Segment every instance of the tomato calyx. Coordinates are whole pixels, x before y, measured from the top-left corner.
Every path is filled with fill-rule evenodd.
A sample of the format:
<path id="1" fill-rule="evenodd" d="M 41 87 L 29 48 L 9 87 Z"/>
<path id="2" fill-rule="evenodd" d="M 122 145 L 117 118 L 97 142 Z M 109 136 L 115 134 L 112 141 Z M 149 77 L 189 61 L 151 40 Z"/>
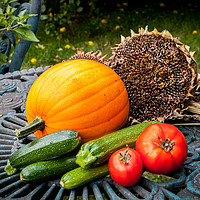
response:
<path id="1" fill-rule="evenodd" d="M 126 164 L 128 164 L 131 159 L 131 155 L 128 153 L 129 149 L 128 150 L 128 146 L 127 144 L 127 149 L 124 151 L 126 152 L 120 151 L 119 154 L 121 156 L 120 161 L 121 161 Z"/>
<path id="2" fill-rule="evenodd" d="M 175 143 L 174 141 L 171 142 L 169 138 L 167 138 L 164 140 L 162 140 L 158 135 L 158 138 L 161 142 L 160 146 L 158 143 L 157 145 L 161 148 L 167 152 L 169 152 L 174 148 L 172 147 L 176 144 Z"/>

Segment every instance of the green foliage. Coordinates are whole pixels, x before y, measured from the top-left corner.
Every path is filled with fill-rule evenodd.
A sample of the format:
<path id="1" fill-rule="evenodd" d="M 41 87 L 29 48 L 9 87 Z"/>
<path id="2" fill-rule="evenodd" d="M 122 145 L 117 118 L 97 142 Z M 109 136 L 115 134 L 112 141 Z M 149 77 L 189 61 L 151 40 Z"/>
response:
<path id="1" fill-rule="evenodd" d="M 29 28 L 32 25 L 26 24 L 26 23 L 29 17 L 37 16 L 34 14 L 26 14 L 26 10 L 22 10 L 16 17 L 14 14 L 14 13 L 17 9 L 10 6 L 11 3 L 16 2 L 16 0 L 1 0 L 0 3 L 0 32 L 4 30 L 11 31 L 12 31 L 20 38 L 31 41 L 35 42 L 39 42 L 35 35 Z M 6 62 L 7 58 L 3 53 L 0 53 L 0 63 Z"/>
<path id="2" fill-rule="evenodd" d="M 13 31 L 19 35 L 19 37 L 24 39 L 27 40 L 35 42 L 39 42 L 39 41 L 36 37 L 35 35 L 31 30 L 24 26 L 20 27 L 18 27 L 13 29 Z"/>
<path id="3" fill-rule="evenodd" d="M 80 6 L 80 0 L 70 0 L 67 2 L 64 0 L 51 1 L 45 0 L 47 1 L 44 1 L 41 18 L 41 20 L 45 22 L 45 26 L 44 30 L 47 35 L 55 36 L 59 37 L 59 29 L 68 25 L 72 23 L 72 18 L 75 14 L 80 13 L 83 11 L 83 7 Z M 62 28 L 61 31 L 62 33 Z"/>
<path id="4" fill-rule="evenodd" d="M 142 3 L 145 5 L 134 5 L 140 3 L 133 1 L 129 1 L 128 6 L 121 3 L 119 4 L 108 1 L 109 4 L 113 3 L 113 6 L 104 6 L 105 10 L 104 10 L 99 6 L 98 10 L 94 12 L 89 8 L 83 7 L 83 11 L 79 13 L 79 17 L 74 17 L 71 19 L 72 23 L 71 25 L 61 24 L 60 27 L 66 27 L 66 31 L 61 33 L 57 28 L 57 39 L 54 34 L 47 36 L 44 31 L 46 25 L 46 21 L 41 21 L 38 30 L 37 35 L 41 43 L 32 45 L 26 55 L 22 68 L 41 67 L 52 65 L 67 59 L 71 56 L 75 54 L 77 48 L 81 48 L 84 52 L 101 50 L 103 55 L 108 55 L 107 59 L 113 54 L 111 49 L 120 43 L 120 35 L 126 36 L 130 36 L 130 29 L 137 33 L 139 28 L 144 27 L 148 25 L 150 32 L 156 27 L 160 32 L 166 28 L 174 37 L 176 37 L 185 44 L 191 47 L 190 50 L 196 52 L 194 56 L 200 70 L 200 25 L 199 21 L 200 17 L 200 5 L 195 3 L 191 4 L 185 2 L 185 3 L 180 0 L 175 1 L 171 4 L 166 0 L 164 0 L 164 7 L 159 1 Z M 92 0 L 92 4 L 89 5 L 95 8 L 98 4 L 98 0 Z M 89 45 L 88 41 L 93 41 L 93 45 Z M 31 61 L 32 58 L 36 58 L 36 62 Z M 198 33 L 192 33 L 195 29 Z M 83 4 L 83 0 L 81 0 L 81 7 Z"/>
<path id="5" fill-rule="evenodd" d="M 166 175 L 158 174 L 154 174 L 147 171 L 146 171 L 141 175 L 144 177 L 154 182 L 163 183 L 164 182 L 168 182 L 166 181 L 170 180 L 175 178 Z"/>
<path id="6" fill-rule="evenodd" d="M 27 28 L 31 26 L 30 25 L 26 23 L 29 17 L 37 16 L 34 14 L 25 14 L 26 12 L 26 10 L 21 11 L 17 16 L 14 15 L 14 11 L 15 12 L 17 8 L 12 8 L 9 4 L 16 1 L 12 0 L 3 0 L 3 2 L 1 2 L 0 15 L 0 31 L 7 30 L 11 30 L 15 32 L 20 38 L 32 41 L 37 41 L 38 43 L 38 40 L 34 34 L 35 33 L 30 33 L 30 30 Z"/>
<path id="7" fill-rule="evenodd" d="M 91 1 L 83 0 L 67 0 L 69 1 L 61 0 L 44 0 L 42 11 L 41 20 L 45 24 L 44 29 L 45 33 L 50 36 L 53 36 L 59 38 L 60 34 L 59 36 L 60 28 L 62 31 L 62 27 L 69 27 L 73 23 L 78 21 L 82 18 L 81 17 L 85 18 L 89 18 L 92 16 L 97 16 L 97 18 L 105 12 L 109 12 L 110 9 L 114 10 L 117 6 L 117 5 L 120 0 L 109 0 L 111 1 L 103 0 L 89 0 Z"/>
<path id="8" fill-rule="evenodd" d="M 7 61 L 7 56 L 1 53 L 0 54 L 0 63 L 3 63 Z"/>

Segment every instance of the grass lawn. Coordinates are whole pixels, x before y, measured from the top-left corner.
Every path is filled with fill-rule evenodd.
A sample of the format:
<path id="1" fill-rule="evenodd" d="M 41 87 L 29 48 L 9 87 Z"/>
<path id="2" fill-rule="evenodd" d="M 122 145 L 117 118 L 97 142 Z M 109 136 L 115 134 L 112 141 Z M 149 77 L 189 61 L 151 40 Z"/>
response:
<path id="1" fill-rule="evenodd" d="M 66 31 L 60 33 L 58 28 L 58 34 L 53 36 L 46 35 L 44 31 L 44 21 L 41 21 L 37 34 L 40 41 L 39 43 L 33 43 L 27 54 L 23 63 L 22 69 L 41 67 L 52 65 L 67 59 L 75 53 L 77 48 L 79 48 L 86 52 L 91 51 L 101 50 L 104 56 L 106 53 L 108 59 L 112 54 L 111 48 L 115 46 L 115 44 L 120 43 L 120 35 L 129 36 L 130 34 L 130 29 L 138 33 L 138 28 L 148 26 L 151 32 L 155 26 L 160 31 L 167 29 L 173 36 L 178 38 L 180 41 L 189 46 L 191 51 L 195 51 L 195 58 L 200 69 L 200 7 L 196 1 L 193 3 L 184 3 L 178 0 L 170 1 L 165 1 L 148 1 L 140 5 L 132 5 L 136 1 L 126 3 L 122 3 L 115 6 L 115 9 L 110 9 L 95 16 L 87 16 L 87 13 L 83 13 L 73 21 L 71 25 L 62 24 L 66 27 Z"/>

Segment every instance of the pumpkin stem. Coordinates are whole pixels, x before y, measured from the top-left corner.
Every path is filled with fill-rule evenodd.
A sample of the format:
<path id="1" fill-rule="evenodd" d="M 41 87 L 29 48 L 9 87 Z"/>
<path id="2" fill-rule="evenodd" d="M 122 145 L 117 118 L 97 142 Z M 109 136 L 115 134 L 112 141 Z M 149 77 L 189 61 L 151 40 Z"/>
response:
<path id="1" fill-rule="evenodd" d="M 173 147 L 175 144 L 174 140 L 172 143 L 169 138 L 168 138 L 164 140 L 163 140 L 159 137 L 158 137 L 161 142 L 162 143 L 158 146 L 163 149 L 167 152 L 170 152 L 173 148 Z"/>
<path id="2" fill-rule="evenodd" d="M 34 120 L 30 123 L 24 127 L 20 129 L 15 130 L 15 134 L 16 134 L 18 140 L 23 138 L 33 133 L 38 130 L 42 130 L 46 127 L 45 126 L 44 120 L 37 116 L 36 116 Z"/>

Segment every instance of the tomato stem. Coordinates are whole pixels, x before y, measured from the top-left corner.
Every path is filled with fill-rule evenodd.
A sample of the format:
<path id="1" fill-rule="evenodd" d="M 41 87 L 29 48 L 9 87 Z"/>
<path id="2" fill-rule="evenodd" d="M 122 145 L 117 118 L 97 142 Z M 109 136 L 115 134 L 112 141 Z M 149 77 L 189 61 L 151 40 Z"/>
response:
<path id="1" fill-rule="evenodd" d="M 131 156 L 128 152 L 128 148 L 129 148 L 127 144 L 126 147 L 127 145 L 127 150 L 126 148 L 125 152 L 121 151 L 119 152 L 120 156 L 121 156 L 120 161 L 125 162 L 123 163 L 128 164 L 131 159 Z M 124 154 L 123 155 L 123 153 L 124 153 Z"/>
<path id="2" fill-rule="evenodd" d="M 171 142 L 169 138 L 168 138 L 164 140 L 162 140 L 158 135 L 158 138 L 161 142 L 160 146 L 159 144 L 158 146 L 167 152 L 169 152 L 174 148 L 172 147 L 176 144 L 175 143 L 174 141 Z"/>

